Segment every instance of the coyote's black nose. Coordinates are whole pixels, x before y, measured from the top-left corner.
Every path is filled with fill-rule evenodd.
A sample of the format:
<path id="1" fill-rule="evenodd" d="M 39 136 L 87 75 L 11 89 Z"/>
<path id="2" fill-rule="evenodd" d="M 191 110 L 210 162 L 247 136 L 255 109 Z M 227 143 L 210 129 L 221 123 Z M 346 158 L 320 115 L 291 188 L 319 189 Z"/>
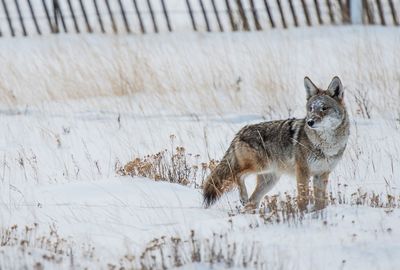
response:
<path id="1" fill-rule="evenodd" d="M 314 120 L 308 120 L 307 123 L 309 127 L 313 127 L 314 123 L 315 123 Z"/>

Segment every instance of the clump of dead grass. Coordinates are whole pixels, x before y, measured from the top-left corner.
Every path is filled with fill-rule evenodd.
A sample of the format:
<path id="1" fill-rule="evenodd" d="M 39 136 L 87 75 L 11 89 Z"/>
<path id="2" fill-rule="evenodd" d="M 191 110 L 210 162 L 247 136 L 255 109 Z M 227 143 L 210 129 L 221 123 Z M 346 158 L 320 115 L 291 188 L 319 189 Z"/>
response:
<path id="1" fill-rule="evenodd" d="M 206 177 L 216 166 L 219 162 L 216 160 L 211 160 L 208 162 L 200 162 L 200 155 L 188 153 L 184 147 L 181 146 L 173 147 L 173 135 L 171 135 L 172 150 L 165 149 L 159 152 L 142 157 L 138 157 L 127 163 L 123 166 L 119 165 L 116 166 L 116 172 L 121 175 L 138 176 L 153 179 L 156 181 L 166 181 L 171 183 L 175 183 L 187 186 L 192 186 L 196 188 L 201 188 Z"/>

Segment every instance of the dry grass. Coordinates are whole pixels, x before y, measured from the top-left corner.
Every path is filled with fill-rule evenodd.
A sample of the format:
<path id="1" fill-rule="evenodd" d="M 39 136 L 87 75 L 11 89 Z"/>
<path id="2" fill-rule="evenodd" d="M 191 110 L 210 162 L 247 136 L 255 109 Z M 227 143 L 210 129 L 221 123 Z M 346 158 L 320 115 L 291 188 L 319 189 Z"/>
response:
<path id="1" fill-rule="evenodd" d="M 79 246 L 72 242 L 61 237 L 55 228 L 50 228 L 49 233 L 39 234 L 38 224 L 19 229 L 17 225 L 7 228 L 1 228 L 0 233 L 0 267 L 10 268 L 21 267 L 28 269 L 47 269 L 47 267 L 55 267 L 59 269 L 82 269 L 94 263 L 103 269 L 169 269 L 193 263 L 200 263 L 211 267 L 216 266 L 226 268 L 240 267 L 256 269 L 263 269 L 263 264 L 259 257 L 258 242 L 242 243 L 229 239 L 228 234 L 213 234 L 211 238 L 197 237 L 194 231 L 190 231 L 190 235 L 186 240 L 179 237 L 165 237 L 157 238 L 147 243 L 143 249 L 136 253 L 127 253 L 116 262 L 108 262 L 101 259 L 94 248 L 89 245 Z M 18 262 L 12 262 L 6 256 L 11 253 L 3 254 L 2 248 L 15 248 L 14 255 L 24 259 Z"/>
<path id="2" fill-rule="evenodd" d="M 139 176 L 149 178 L 158 181 L 166 181 L 171 183 L 175 183 L 198 188 L 202 187 L 206 177 L 210 172 L 218 164 L 218 160 L 212 160 L 208 162 L 200 162 L 200 155 L 196 154 L 187 153 L 185 148 L 181 146 L 174 147 L 174 141 L 175 135 L 171 135 L 171 150 L 163 150 L 155 154 L 151 154 L 144 157 L 138 157 L 123 166 L 116 164 L 116 172 L 120 175 Z"/>
<path id="3" fill-rule="evenodd" d="M 129 110 L 146 113 L 166 104 L 178 112 L 213 111 L 232 111 L 240 109 L 260 112 L 264 114 L 294 112 L 295 105 L 302 103 L 304 96 L 302 89 L 302 79 L 306 74 L 315 79 L 317 84 L 326 85 L 333 75 L 339 75 L 345 84 L 348 97 L 357 96 L 349 105 L 353 111 L 360 110 L 360 114 L 372 115 L 379 109 L 399 111 L 395 101 L 399 99 L 399 57 L 393 54 L 400 35 L 390 29 L 364 28 L 356 29 L 336 28 L 301 30 L 289 30 L 283 34 L 276 32 L 269 32 L 246 34 L 227 34 L 200 36 L 193 34 L 182 35 L 134 37 L 93 36 L 80 37 L 76 36 L 21 42 L 17 40 L 9 40 L 1 45 L 0 58 L 4 64 L 0 68 L 0 93 L 3 98 L 0 102 L 2 106 L 31 104 L 49 100 L 81 99 L 103 96 L 136 96 Z M 306 53 L 311 46 L 313 53 Z M 333 35 L 335 42 L 330 42 Z"/>

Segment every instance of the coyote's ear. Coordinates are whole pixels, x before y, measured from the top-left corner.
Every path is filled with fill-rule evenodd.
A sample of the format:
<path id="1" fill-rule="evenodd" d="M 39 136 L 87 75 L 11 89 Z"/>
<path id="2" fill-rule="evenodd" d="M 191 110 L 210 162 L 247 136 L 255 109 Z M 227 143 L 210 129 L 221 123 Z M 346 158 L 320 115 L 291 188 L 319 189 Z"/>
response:
<path id="1" fill-rule="evenodd" d="M 308 99 L 312 96 L 316 95 L 317 94 L 319 90 L 318 89 L 315 85 L 310 79 L 311 78 L 305 77 L 304 80 L 304 84 L 307 96 L 307 100 Z"/>
<path id="2" fill-rule="evenodd" d="M 343 100 L 344 93 L 343 92 L 343 86 L 339 77 L 335 76 L 332 80 L 327 90 L 330 96 L 339 100 L 339 101 Z"/>

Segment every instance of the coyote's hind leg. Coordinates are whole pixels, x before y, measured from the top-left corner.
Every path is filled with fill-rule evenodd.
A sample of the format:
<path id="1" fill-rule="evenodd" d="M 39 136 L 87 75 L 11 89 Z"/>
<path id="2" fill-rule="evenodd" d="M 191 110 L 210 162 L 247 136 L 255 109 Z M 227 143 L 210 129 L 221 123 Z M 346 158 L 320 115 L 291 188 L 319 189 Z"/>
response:
<path id="1" fill-rule="evenodd" d="M 245 183 L 245 179 L 246 175 L 242 175 L 238 180 L 238 184 L 240 200 L 241 204 L 244 205 L 248 202 L 248 195 Z"/>
<path id="2" fill-rule="evenodd" d="M 273 173 L 269 173 L 265 174 L 258 174 L 257 177 L 257 184 L 255 189 L 251 196 L 247 205 L 246 206 L 247 209 L 254 209 L 258 207 L 260 203 L 263 198 L 275 185 L 278 181 L 279 180 L 279 176 Z"/>

